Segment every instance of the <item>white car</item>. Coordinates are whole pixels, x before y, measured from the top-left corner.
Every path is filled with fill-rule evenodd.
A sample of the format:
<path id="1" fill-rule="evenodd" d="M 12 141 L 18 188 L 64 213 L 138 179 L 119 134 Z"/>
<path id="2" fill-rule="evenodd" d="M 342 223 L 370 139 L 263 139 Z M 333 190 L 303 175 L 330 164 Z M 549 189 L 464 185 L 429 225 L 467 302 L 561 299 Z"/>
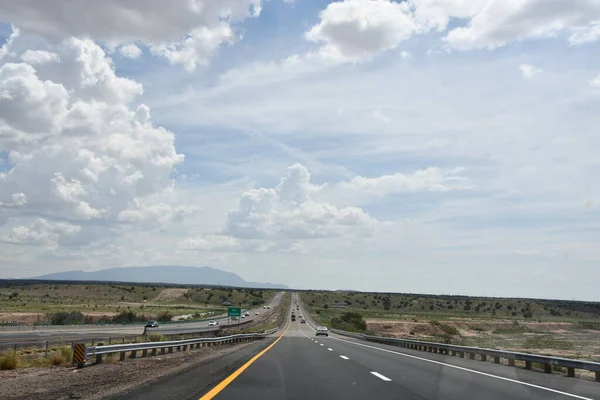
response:
<path id="1" fill-rule="evenodd" d="M 209 327 L 212 326 L 217 326 L 218 324 L 218 322 L 214 320 L 210 320 L 212 321 L 209 321 L 208 325 Z"/>
<path id="2" fill-rule="evenodd" d="M 324 326 L 318 326 L 316 332 L 316 336 L 318 336 L 323 335 L 328 337 L 328 328 Z"/>
<path id="3" fill-rule="evenodd" d="M 255 315 L 259 315 L 259 312 L 255 312 Z"/>

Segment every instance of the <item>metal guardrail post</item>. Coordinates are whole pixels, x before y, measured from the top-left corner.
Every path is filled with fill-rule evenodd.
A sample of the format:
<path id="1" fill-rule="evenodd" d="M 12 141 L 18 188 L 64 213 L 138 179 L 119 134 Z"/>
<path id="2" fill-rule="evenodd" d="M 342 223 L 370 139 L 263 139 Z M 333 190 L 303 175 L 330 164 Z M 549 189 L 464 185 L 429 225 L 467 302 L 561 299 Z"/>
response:
<path id="1" fill-rule="evenodd" d="M 102 362 L 102 354 L 96 354 L 96 364 L 101 364 Z M 102 346 L 105 344 L 100 342 L 99 341 L 98 346 Z"/>

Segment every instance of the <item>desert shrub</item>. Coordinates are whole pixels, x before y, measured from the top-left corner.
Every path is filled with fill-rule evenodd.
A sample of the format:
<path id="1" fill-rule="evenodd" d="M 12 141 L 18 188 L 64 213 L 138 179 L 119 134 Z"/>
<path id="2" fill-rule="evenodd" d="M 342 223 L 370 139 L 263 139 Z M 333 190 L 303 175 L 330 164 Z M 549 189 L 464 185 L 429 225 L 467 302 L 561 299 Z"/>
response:
<path id="1" fill-rule="evenodd" d="M 169 311 L 162 311 L 164 312 L 160 312 L 157 316 L 157 320 L 160 321 L 171 321 L 171 320 L 173 316 Z"/>
<path id="2" fill-rule="evenodd" d="M 148 335 L 147 339 L 151 342 L 156 342 L 167 341 L 168 339 L 165 335 L 157 333 L 152 333 Z"/>
<path id="3" fill-rule="evenodd" d="M 49 317 L 50 323 L 53 325 L 79 325 L 84 323 L 85 319 L 84 315 L 81 312 L 75 311 L 71 312 L 58 312 L 50 314 Z"/>
<path id="4" fill-rule="evenodd" d="M 12 351 L 7 351 L 1 356 L 0 357 L 0 370 L 12 370 L 17 368 L 20 362 L 20 359 L 16 352 Z"/>

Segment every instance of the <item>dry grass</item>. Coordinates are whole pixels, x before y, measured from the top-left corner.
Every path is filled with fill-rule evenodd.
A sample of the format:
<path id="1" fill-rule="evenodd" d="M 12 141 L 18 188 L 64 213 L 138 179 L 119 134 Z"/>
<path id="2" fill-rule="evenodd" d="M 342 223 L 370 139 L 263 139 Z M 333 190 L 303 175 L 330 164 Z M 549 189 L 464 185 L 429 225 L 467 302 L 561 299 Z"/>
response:
<path id="1" fill-rule="evenodd" d="M 15 369 L 19 366 L 20 362 L 20 357 L 15 353 L 17 352 L 12 351 L 8 351 L 4 352 L 2 356 L 0 356 L 0 370 L 11 370 Z"/>
<path id="2" fill-rule="evenodd" d="M 168 339 L 165 335 L 157 333 L 152 333 L 147 336 L 147 340 L 145 341 L 152 342 L 158 342 L 167 341 Z"/>
<path id="3" fill-rule="evenodd" d="M 51 365 L 66 365 L 70 363 L 72 359 L 73 355 L 72 354 L 72 350 L 70 346 L 63 346 L 51 356 Z"/>

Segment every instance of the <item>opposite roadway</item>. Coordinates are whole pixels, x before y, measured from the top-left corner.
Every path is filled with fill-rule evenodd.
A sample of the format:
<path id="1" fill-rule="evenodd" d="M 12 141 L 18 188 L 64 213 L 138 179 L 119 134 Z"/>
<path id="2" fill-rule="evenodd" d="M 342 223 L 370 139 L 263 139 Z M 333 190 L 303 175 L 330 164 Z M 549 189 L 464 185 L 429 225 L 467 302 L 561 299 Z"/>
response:
<path id="1" fill-rule="evenodd" d="M 143 323 L 135 325 L 108 325 L 60 326 L 18 327 L 0 327 L 0 349 L 12 348 L 15 343 L 20 347 L 36 346 L 43 347 L 46 341 L 53 343 L 67 343 L 71 341 L 89 341 L 96 339 L 118 338 L 142 335 L 144 331 Z M 207 326 L 209 321 L 187 322 L 162 324 L 157 328 L 148 329 L 148 333 L 158 333 L 167 335 L 193 333 L 218 329 Z M 283 294 L 279 291 L 266 305 L 272 306 L 271 310 L 265 310 L 261 307 L 249 310 L 250 316 L 245 318 L 244 321 L 255 321 L 260 322 L 278 306 Z M 228 326 L 229 321 L 227 316 L 219 316 L 212 319 L 219 322 L 219 326 Z M 258 317 L 254 314 L 259 311 Z"/>
<path id="2" fill-rule="evenodd" d="M 283 332 L 263 341 L 259 341 L 212 362 L 195 367 L 183 373 L 160 380 L 116 399 L 215 399 L 219 400 L 248 399 L 327 399 L 442 399 L 447 400 L 484 399 L 600 399 L 600 383 L 478 361 L 366 342 L 332 334 L 328 337 L 315 337 L 314 322 L 303 324 L 298 320 L 289 322 Z M 300 314 L 309 317 L 302 309 Z"/>

